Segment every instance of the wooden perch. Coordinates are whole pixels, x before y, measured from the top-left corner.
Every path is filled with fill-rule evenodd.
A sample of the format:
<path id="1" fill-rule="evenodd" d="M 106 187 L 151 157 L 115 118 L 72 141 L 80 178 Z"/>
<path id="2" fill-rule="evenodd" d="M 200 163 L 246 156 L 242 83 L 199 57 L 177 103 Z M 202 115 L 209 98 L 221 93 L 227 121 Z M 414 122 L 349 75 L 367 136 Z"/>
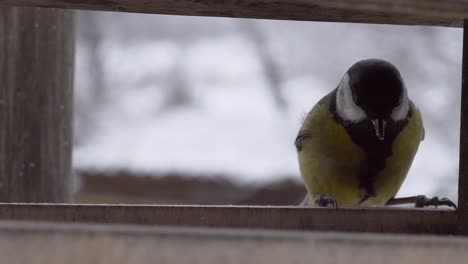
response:
<path id="1" fill-rule="evenodd" d="M 324 208 L 278 207 L 240 206 L 158 206 L 138 205 L 134 206 L 122 205 L 90 205 L 14 204 L 0 204 L 0 220 L 18 220 L 68 222 L 87 222 L 113 224 L 132 224 L 178 226 L 269 229 L 278 230 L 350 231 L 357 232 L 400 233 L 454 234 L 456 230 L 457 218 L 454 210 L 426 210 L 387 208 L 332 209 Z"/>
<path id="2" fill-rule="evenodd" d="M 329 1 L 321 0 L 279 0 L 273 1 L 261 0 L 132 0 L 18 0 L 0 0 L 0 5 L 41 7 L 92 10 L 149 13 L 175 15 L 207 16 L 224 17 L 271 19 L 341 22 L 373 23 L 384 24 L 417 25 L 463 27 L 463 18 L 468 18 L 468 1 L 446 0 L 442 1 L 436 0 L 366 0 L 354 0 L 350 1 L 342 0 L 333 0 Z"/>

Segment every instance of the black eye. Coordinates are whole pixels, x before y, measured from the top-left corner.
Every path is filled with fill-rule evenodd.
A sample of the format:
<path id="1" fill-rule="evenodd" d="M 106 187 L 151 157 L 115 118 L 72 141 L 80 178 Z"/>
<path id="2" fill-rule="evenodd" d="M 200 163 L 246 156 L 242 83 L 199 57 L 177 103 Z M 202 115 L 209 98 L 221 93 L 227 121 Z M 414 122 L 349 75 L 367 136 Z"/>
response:
<path id="1" fill-rule="evenodd" d="M 354 103 L 357 105 L 359 105 L 358 99 L 357 97 L 357 93 L 354 85 L 350 87 L 352 88 L 351 89 Z"/>
<path id="2" fill-rule="evenodd" d="M 402 100 L 402 96 L 400 95 L 398 98 L 398 100 L 396 106 L 399 106 L 400 105 Z"/>

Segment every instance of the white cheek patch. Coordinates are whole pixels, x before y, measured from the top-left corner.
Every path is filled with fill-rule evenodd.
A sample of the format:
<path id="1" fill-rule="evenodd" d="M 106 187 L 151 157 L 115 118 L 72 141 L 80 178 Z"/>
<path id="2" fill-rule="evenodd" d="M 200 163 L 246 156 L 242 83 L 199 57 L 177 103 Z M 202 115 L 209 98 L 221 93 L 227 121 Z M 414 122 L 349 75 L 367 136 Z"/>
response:
<path id="1" fill-rule="evenodd" d="M 406 89 L 404 87 L 404 90 L 401 101 L 400 105 L 399 105 L 395 108 L 393 110 L 391 114 L 391 117 L 393 121 L 399 121 L 404 120 L 407 116 L 409 111 L 409 107 L 410 107 Z"/>
<path id="2" fill-rule="evenodd" d="M 343 120 L 353 122 L 353 123 L 361 121 L 366 118 L 366 114 L 362 108 L 357 105 L 354 101 L 351 88 L 349 84 L 349 75 L 345 74 L 339 86 L 337 93 L 336 105 L 337 109 L 337 113 Z"/>

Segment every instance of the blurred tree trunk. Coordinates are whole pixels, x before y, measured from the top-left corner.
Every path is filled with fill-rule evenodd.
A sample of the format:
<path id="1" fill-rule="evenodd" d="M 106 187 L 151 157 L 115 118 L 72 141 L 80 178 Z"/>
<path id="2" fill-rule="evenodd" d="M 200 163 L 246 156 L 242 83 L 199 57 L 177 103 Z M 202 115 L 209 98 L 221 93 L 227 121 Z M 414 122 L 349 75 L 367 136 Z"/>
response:
<path id="1" fill-rule="evenodd" d="M 74 50 L 74 30 L 73 13 L 69 11 L 49 9 L 6 7 L 1 7 L 0 12 L 0 179 L 0 202 L 66 202 L 70 200 L 71 183 L 72 95 Z"/>

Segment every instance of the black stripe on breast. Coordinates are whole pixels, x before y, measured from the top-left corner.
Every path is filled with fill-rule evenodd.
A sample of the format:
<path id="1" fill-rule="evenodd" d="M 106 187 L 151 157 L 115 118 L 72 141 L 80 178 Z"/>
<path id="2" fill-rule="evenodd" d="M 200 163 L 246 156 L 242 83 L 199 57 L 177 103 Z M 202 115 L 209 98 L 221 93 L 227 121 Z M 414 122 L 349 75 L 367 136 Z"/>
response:
<path id="1" fill-rule="evenodd" d="M 362 202 L 375 195 L 374 185 L 375 179 L 379 172 L 383 170 L 385 166 L 386 159 L 392 155 L 392 146 L 399 133 L 408 123 L 408 118 L 402 121 L 396 122 L 389 120 L 387 124 L 385 133 L 386 135 L 384 140 L 379 140 L 375 134 L 374 128 L 371 121 L 367 120 L 356 123 L 348 123 L 340 118 L 336 113 L 336 90 L 332 97 L 330 107 L 331 107 L 330 111 L 334 114 L 336 121 L 346 129 L 354 143 L 361 147 L 365 154 L 365 159 L 360 169 L 359 175 L 360 187 L 365 190 L 366 193 L 361 201 Z M 410 110 L 409 116 L 412 116 L 412 110 Z"/>

